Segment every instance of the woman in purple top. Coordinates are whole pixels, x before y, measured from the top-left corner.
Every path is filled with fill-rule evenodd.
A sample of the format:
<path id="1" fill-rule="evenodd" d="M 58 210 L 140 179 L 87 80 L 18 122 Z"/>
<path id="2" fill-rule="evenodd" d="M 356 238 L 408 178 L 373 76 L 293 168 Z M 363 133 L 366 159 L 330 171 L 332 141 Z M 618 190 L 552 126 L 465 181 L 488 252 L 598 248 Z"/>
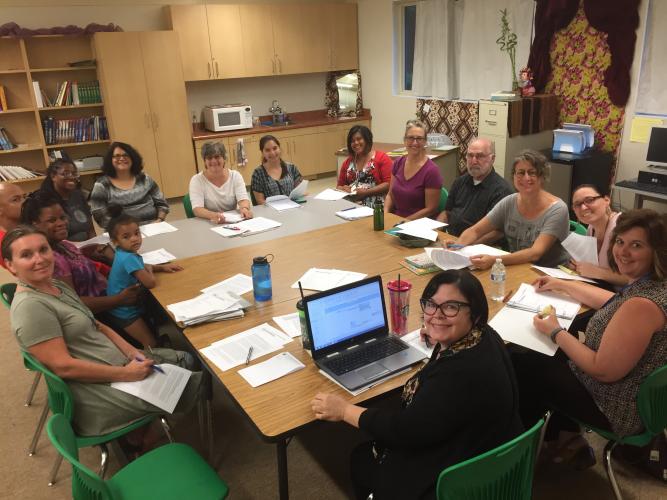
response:
<path id="1" fill-rule="evenodd" d="M 412 220 L 435 215 L 437 214 L 442 184 L 442 177 L 436 164 L 426 156 L 426 128 L 422 122 L 415 120 L 408 120 L 404 138 L 407 154 L 394 162 L 393 166 L 389 192 L 385 202 L 385 211 Z"/>

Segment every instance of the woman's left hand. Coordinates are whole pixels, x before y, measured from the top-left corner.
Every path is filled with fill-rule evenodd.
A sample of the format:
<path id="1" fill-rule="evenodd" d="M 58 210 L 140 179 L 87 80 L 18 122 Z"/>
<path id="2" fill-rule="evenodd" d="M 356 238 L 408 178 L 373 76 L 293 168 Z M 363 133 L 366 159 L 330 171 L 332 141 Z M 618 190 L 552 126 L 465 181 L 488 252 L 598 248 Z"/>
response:
<path id="1" fill-rule="evenodd" d="M 360 201 L 364 199 L 368 196 L 367 192 L 369 188 L 357 188 L 356 190 L 355 199 L 356 201 Z"/>
<path id="2" fill-rule="evenodd" d="M 474 267 L 481 270 L 483 270 L 493 267 L 491 266 L 495 263 L 496 257 L 489 255 L 476 255 L 469 258 Z"/>
<path id="3" fill-rule="evenodd" d="M 246 207 L 241 207 L 239 210 L 241 214 L 244 219 L 249 219 L 253 218 L 253 214 L 250 208 Z"/>
<path id="4" fill-rule="evenodd" d="M 533 324 L 537 330 L 541 333 L 545 335 L 549 335 L 554 329 L 561 326 L 558 321 L 555 313 L 550 314 L 550 315 L 543 317 L 539 314 L 536 314 L 533 319 Z"/>
<path id="5" fill-rule="evenodd" d="M 576 261 L 572 259 L 570 262 L 572 268 L 580 275 L 585 277 L 594 278 L 600 278 L 597 272 L 600 267 L 591 263 L 580 261 Z"/>
<path id="6" fill-rule="evenodd" d="M 342 421 L 344 418 L 346 406 L 349 404 L 346 400 L 339 396 L 329 393 L 318 393 L 311 402 L 312 409 L 317 419 L 331 421 Z"/>

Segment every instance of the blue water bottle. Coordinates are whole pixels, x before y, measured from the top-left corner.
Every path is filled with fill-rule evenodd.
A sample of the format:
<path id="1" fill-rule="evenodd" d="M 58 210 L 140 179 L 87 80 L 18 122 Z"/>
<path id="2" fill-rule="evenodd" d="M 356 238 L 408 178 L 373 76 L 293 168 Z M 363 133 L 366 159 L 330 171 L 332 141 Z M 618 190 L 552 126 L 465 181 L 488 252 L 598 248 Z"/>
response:
<path id="1" fill-rule="evenodd" d="M 273 259 L 273 255 L 269 254 L 266 256 L 253 258 L 253 263 L 251 267 L 251 271 L 253 284 L 253 293 L 256 301 L 266 301 L 271 299 L 272 295 L 272 286 L 270 268 L 270 263 Z M 271 260 L 267 259 L 271 256 Z"/>

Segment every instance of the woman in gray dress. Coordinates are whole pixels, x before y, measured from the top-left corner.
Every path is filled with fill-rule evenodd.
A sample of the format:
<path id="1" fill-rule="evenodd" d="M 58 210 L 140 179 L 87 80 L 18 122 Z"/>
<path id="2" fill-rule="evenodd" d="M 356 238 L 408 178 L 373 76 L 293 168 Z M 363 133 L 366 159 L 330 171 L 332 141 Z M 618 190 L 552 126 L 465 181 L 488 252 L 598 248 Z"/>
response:
<path id="1" fill-rule="evenodd" d="M 112 432 L 149 414 L 164 414 L 163 410 L 141 399 L 111 387 L 110 382 L 141 381 L 152 373 L 154 364 L 169 363 L 192 369 L 196 362 L 189 353 L 167 349 L 155 349 L 149 354 L 137 349 L 125 341 L 114 331 L 94 318 L 93 314 L 67 285 L 53 278 L 54 257 L 45 235 L 32 226 L 20 226 L 6 234 L 2 244 L 2 255 L 7 267 L 19 280 L 10 311 L 11 326 L 20 346 L 57 375 L 66 381 L 72 393 L 74 401 L 73 425 L 78 435 L 89 436 Z M 175 412 L 187 412 L 197 401 L 201 390 L 202 372 L 193 372 L 176 408 Z M 146 446 L 154 437 L 149 431 L 142 442 L 132 443 Z"/>

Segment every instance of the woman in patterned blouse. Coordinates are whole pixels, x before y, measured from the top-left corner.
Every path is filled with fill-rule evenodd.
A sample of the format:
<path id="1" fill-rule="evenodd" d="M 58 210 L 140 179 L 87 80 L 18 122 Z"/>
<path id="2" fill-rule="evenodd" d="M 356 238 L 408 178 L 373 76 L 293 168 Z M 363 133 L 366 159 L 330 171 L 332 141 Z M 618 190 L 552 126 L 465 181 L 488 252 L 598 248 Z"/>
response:
<path id="1" fill-rule="evenodd" d="M 667 217 L 652 210 L 642 209 L 620 214 L 613 232 L 608 257 L 611 269 L 627 278 L 628 283 L 618 294 L 583 282 L 541 277 L 534 284 L 537 290 L 564 293 L 596 311 L 587 326 L 583 343 L 563 329 L 553 313 L 543 318 L 538 315 L 534 319 L 535 328 L 560 347 L 561 352 L 552 358 L 533 351 L 513 354 L 513 359 L 519 383 L 522 414 L 525 424 L 548 409 L 556 410 L 545 435 L 559 461 L 569 461 L 578 469 L 595 464 L 595 459 L 577 424 L 569 416 L 598 428 L 611 430 L 622 436 L 639 433 L 644 429 L 635 403 L 639 387 L 645 378 L 667 361 Z"/>
<path id="2" fill-rule="evenodd" d="M 266 198 L 273 196 L 280 195 L 289 196 L 290 192 L 302 182 L 303 178 L 298 169 L 295 165 L 284 161 L 281 157 L 280 141 L 272 135 L 265 135 L 260 139 L 259 146 L 263 158 L 262 164 L 255 169 L 252 175 L 251 182 L 251 188 L 254 199 L 254 204 L 259 205 L 265 204 Z"/>

